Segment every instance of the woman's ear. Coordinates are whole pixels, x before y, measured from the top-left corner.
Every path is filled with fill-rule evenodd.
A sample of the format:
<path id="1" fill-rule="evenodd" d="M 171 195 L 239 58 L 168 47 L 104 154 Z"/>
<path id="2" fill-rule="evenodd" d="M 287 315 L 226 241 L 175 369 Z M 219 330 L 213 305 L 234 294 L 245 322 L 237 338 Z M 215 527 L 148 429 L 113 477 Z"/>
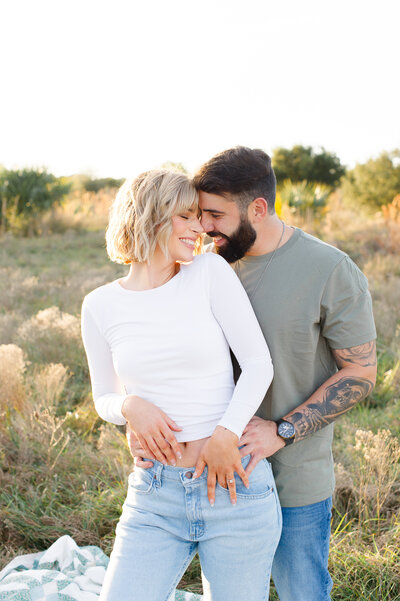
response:
<path id="1" fill-rule="evenodd" d="M 268 213 L 268 204 L 266 200 L 261 197 L 257 197 L 259 198 L 254 199 L 249 206 L 249 217 L 254 223 L 258 223 L 264 219 Z"/>

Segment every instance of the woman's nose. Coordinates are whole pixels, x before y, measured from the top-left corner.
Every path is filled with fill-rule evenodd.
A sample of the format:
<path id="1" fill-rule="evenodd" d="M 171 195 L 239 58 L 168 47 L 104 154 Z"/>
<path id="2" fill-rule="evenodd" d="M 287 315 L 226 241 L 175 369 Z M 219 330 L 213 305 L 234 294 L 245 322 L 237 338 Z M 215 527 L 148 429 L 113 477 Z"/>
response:
<path id="1" fill-rule="evenodd" d="M 204 229 L 199 219 L 196 219 L 193 224 L 192 226 L 192 230 L 196 233 L 199 234 L 204 233 L 205 230 Z"/>

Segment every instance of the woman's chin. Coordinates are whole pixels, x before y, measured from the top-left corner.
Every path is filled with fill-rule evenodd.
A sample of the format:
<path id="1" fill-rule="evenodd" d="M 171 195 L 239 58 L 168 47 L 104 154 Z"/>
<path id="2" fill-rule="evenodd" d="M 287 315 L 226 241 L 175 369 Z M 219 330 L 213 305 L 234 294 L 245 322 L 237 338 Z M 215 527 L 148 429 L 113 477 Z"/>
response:
<path id="1" fill-rule="evenodd" d="M 191 252 L 189 249 L 188 252 L 178 253 L 175 259 L 176 262 L 182 262 L 180 263 L 190 262 L 194 259 L 193 258 L 194 251 Z"/>

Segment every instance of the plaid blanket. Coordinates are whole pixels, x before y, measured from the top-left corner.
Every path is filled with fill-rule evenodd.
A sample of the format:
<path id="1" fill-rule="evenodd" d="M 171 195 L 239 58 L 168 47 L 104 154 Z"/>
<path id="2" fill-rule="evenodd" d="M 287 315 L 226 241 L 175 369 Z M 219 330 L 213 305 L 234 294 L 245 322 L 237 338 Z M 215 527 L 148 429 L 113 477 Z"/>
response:
<path id="1" fill-rule="evenodd" d="M 109 559 L 98 547 L 92 546 L 79 547 L 71 537 L 64 536 L 58 539 L 47 551 L 17 557 L 0 572 L 0 601 L 98 601 L 99 596 L 106 569 Z M 201 601 L 201 596 L 183 591 L 176 591 L 169 601 Z"/>

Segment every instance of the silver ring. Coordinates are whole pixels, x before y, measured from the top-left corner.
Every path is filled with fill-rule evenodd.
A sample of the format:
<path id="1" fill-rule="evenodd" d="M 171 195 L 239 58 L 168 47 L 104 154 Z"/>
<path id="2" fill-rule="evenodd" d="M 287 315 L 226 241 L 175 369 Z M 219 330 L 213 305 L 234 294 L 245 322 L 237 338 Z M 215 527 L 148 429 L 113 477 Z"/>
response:
<path id="1" fill-rule="evenodd" d="M 234 479 L 228 479 L 227 482 L 228 484 L 232 484 L 234 481 Z"/>

